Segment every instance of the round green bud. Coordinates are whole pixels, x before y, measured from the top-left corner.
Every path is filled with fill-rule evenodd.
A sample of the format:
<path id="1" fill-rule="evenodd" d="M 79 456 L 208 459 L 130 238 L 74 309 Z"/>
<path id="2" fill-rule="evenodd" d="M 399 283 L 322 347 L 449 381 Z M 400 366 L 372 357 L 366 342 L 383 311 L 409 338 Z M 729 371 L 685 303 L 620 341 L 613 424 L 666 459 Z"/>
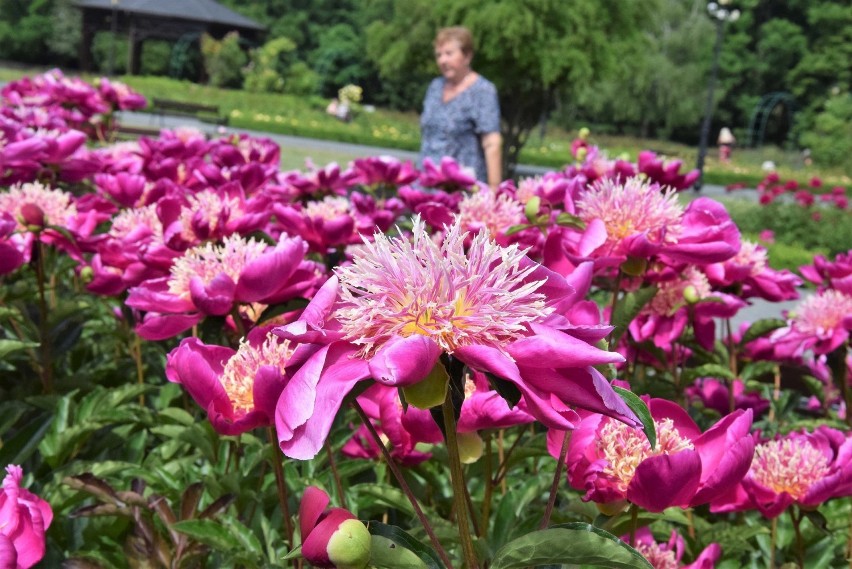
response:
<path id="1" fill-rule="evenodd" d="M 370 561 L 371 536 L 367 528 L 359 519 L 349 519 L 342 522 L 338 528 L 332 535 L 328 542 L 327 551 L 329 559 L 337 569 L 365 569 Z"/>
<path id="2" fill-rule="evenodd" d="M 626 274 L 630 276 L 641 276 L 647 268 L 647 260 L 642 258 L 628 257 L 622 264 L 620 268 Z"/>
<path id="3" fill-rule="evenodd" d="M 689 304 L 694 304 L 698 303 L 701 299 L 697 290 L 695 286 L 689 285 L 684 288 L 683 294 L 684 300 Z"/>

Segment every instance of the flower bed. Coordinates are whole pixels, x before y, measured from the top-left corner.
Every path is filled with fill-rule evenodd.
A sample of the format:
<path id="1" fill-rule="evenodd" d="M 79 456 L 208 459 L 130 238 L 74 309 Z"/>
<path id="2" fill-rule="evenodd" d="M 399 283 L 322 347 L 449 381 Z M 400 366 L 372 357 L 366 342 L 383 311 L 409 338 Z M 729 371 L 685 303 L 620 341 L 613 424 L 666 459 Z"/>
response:
<path id="1" fill-rule="evenodd" d="M 545 564 L 621 567 L 739 567 L 766 562 L 829 567 L 847 555 L 852 488 L 849 331 L 852 327 L 852 252 L 814 259 L 798 273 L 771 268 L 765 247 L 745 239 L 723 205 L 704 196 L 682 206 L 675 193 L 690 186 L 696 174 L 646 152 L 635 162 L 606 159 L 595 146 L 578 140 L 573 165 L 491 190 L 449 159 L 422 167 L 383 156 L 303 171 L 279 171 L 280 148 L 268 139 L 233 134 L 209 140 L 193 130 L 163 131 L 159 137 L 110 145 L 113 111 L 145 104 L 132 90 L 104 80 L 95 86 L 53 72 L 5 86 L 0 114 L 0 295 L 0 350 L 4 354 L 0 414 L 0 464 L 10 464 L 0 504 L 0 566 L 60 565 L 65 559 L 90 567 L 158 566 L 479 567 L 503 568 Z M 731 318 L 752 302 L 796 301 L 806 281 L 813 289 L 796 310 L 732 329 Z"/>

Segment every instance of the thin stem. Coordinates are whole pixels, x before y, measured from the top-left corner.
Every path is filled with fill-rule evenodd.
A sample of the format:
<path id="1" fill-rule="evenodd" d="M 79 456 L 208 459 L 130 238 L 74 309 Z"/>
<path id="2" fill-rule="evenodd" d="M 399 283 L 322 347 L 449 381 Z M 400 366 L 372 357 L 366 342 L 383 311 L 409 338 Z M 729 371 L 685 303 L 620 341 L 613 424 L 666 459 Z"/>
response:
<path id="1" fill-rule="evenodd" d="M 364 410 L 354 398 L 351 404 L 359 416 L 381 452 L 391 472 L 399 484 L 401 489 L 411 503 L 416 515 L 427 534 L 434 549 L 448 569 L 454 569 L 448 555 L 438 539 L 431 525 L 422 510 L 416 498 L 404 478 L 401 472 L 382 441 Z"/>
<path id="2" fill-rule="evenodd" d="M 270 459 L 272 463 L 275 474 L 279 504 L 284 518 L 288 541 L 288 546 L 291 550 L 294 545 L 294 530 L 289 509 L 287 489 L 284 475 L 280 451 L 275 442 L 277 438 L 271 426 L 266 429 L 270 444 Z"/>
<path id="3" fill-rule="evenodd" d="M 732 333 L 731 319 L 726 319 L 725 322 L 729 356 L 729 368 L 735 378 L 738 374 L 737 365 L 737 358 L 736 345 Z M 733 413 L 735 409 L 734 379 L 728 382 L 729 396 L 729 412 Z"/>
<path id="4" fill-rule="evenodd" d="M 492 485 L 497 484 L 499 481 L 501 488 L 501 495 L 505 496 L 507 492 L 507 484 L 505 478 L 500 479 L 500 469 L 503 467 L 505 459 L 504 444 L 504 436 L 505 430 L 500 428 L 498 435 L 498 465 L 497 476 L 492 483 Z"/>
<path id="5" fill-rule="evenodd" d="M 345 509 L 347 508 L 341 481 L 339 474 L 330 444 L 326 443 L 326 449 L 328 458 L 334 481 L 339 498 L 340 505 Z"/>
<path id="6" fill-rule="evenodd" d="M 501 483 L 504 480 L 508 470 L 508 460 L 522 438 L 521 433 L 519 433 L 517 437 L 505 455 L 500 457 L 501 459 L 501 463 L 498 468 L 496 477 L 493 484 Z M 498 442 L 502 443 L 502 436 Z M 500 444 L 499 449 L 502 450 L 502 444 Z"/>
<path id="7" fill-rule="evenodd" d="M 539 529 L 546 529 L 550 523 L 550 519 L 558 493 L 559 485 L 561 481 L 562 470 L 566 459 L 570 439 L 569 432 L 563 432 L 563 440 L 552 483 L 549 497 L 543 517 L 539 525 Z"/>
<path id="8" fill-rule="evenodd" d="M 51 341 L 49 337 L 48 316 L 48 310 L 45 287 L 44 246 L 40 240 L 40 236 L 36 233 L 36 261 L 35 265 L 37 281 L 39 305 L 39 325 L 40 341 L 41 363 L 41 379 L 44 392 L 49 394 L 53 392 L 53 376 L 51 346 Z"/>
<path id="9" fill-rule="evenodd" d="M 141 352 L 142 353 L 140 336 L 132 332 L 133 339 L 130 351 L 135 363 L 137 375 L 137 381 L 140 386 L 144 384 L 144 370 Z M 139 404 L 144 406 L 144 395 L 140 393 L 139 400 Z"/>
<path id="10" fill-rule="evenodd" d="M 481 513 L 481 523 L 479 536 L 483 537 L 489 526 L 489 521 L 491 502 L 493 494 L 492 465 L 492 436 L 490 432 L 485 434 L 485 462 L 484 467 L 485 469 L 483 478 L 485 487 Z"/>
<path id="11" fill-rule="evenodd" d="M 776 554 L 777 532 L 778 518 L 774 517 L 771 522 L 770 550 L 769 569 L 775 569 L 776 563 L 775 564 Z"/>
<path id="12" fill-rule="evenodd" d="M 453 491 L 453 500 L 457 512 L 460 538 L 463 555 L 467 569 L 477 569 L 478 565 L 470 532 L 467 507 L 464 497 L 465 493 L 465 484 L 460 457 L 456 432 L 456 422 L 452 399 L 452 389 L 448 389 L 442 408 L 445 430 L 447 452 L 448 452 L 451 480 Z"/>
<path id="13" fill-rule="evenodd" d="M 638 507 L 633 503 L 630 508 L 631 519 L 630 534 L 630 546 L 635 548 L 636 540 L 636 536 L 638 521 Z"/>
<path id="14" fill-rule="evenodd" d="M 804 543 L 800 527 L 804 514 L 794 506 L 789 510 L 790 517 L 792 521 L 794 529 L 796 541 L 796 554 L 799 567 L 804 567 Z"/>

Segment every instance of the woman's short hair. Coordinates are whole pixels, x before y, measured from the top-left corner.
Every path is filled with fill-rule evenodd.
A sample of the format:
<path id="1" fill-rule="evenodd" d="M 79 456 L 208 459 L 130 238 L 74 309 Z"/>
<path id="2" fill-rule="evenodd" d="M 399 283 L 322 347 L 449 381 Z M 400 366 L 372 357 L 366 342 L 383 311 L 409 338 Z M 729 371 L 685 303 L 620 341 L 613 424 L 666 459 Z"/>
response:
<path id="1" fill-rule="evenodd" d="M 442 28 L 438 31 L 434 41 L 434 47 L 438 47 L 448 41 L 454 40 L 458 42 L 462 53 L 466 55 L 472 55 L 474 50 L 472 34 L 466 27 L 460 26 Z"/>

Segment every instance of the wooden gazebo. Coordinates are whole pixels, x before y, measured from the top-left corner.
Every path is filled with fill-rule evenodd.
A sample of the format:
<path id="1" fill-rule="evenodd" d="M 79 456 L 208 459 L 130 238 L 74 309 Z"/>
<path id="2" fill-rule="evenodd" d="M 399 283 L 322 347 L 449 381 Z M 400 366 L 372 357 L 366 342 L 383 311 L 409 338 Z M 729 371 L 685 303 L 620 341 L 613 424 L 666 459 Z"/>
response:
<path id="1" fill-rule="evenodd" d="M 74 5 L 82 10 L 82 38 L 80 54 L 80 68 L 84 71 L 90 71 L 92 66 L 91 43 L 97 31 L 110 31 L 127 36 L 129 44 L 128 72 L 133 75 L 139 72 L 142 43 L 148 39 L 160 39 L 176 41 L 187 35 L 207 33 L 214 37 L 220 38 L 229 32 L 235 31 L 250 41 L 257 42 L 265 28 L 257 22 L 211 0 L 72 0 Z"/>

